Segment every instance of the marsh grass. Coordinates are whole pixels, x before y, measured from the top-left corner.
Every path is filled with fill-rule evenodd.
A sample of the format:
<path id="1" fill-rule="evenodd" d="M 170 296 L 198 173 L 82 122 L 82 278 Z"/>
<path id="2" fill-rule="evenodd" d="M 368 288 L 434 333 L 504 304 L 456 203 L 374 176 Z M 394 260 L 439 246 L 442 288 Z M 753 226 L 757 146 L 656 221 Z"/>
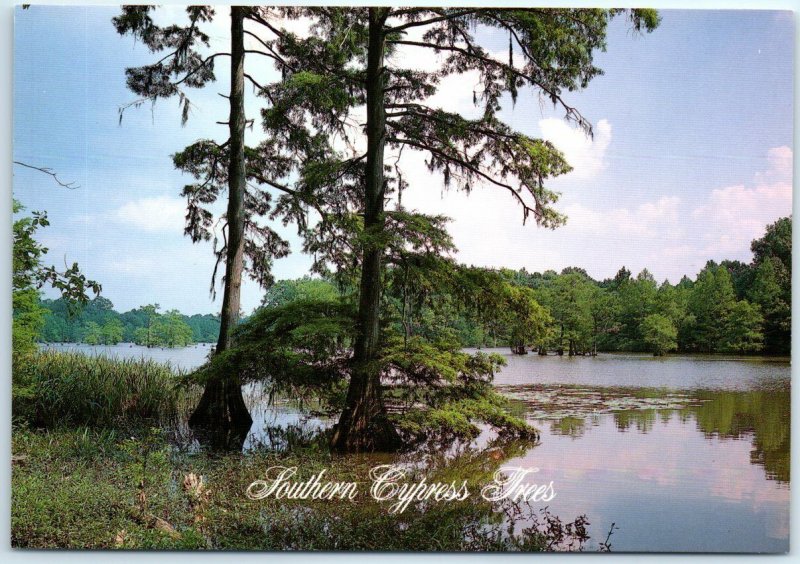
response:
<path id="1" fill-rule="evenodd" d="M 163 434 L 147 428 L 131 434 L 91 428 L 37 430 L 23 428 L 14 430 L 12 452 L 22 460 L 12 468 L 11 543 L 14 548 L 75 548 L 261 550 L 441 551 L 520 551 L 581 550 L 587 541 L 585 517 L 568 524 L 541 513 L 538 518 L 519 506 L 494 506 L 476 496 L 460 502 L 444 503 L 417 502 L 401 514 L 391 514 L 385 505 L 367 495 L 369 470 L 377 461 L 369 456 L 339 456 L 309 448 L 280 453 L 260 449 L 247 454 L 185 453 L 170 446 Z M 274 499 L 252 500 L 244 496 L 247 486 L 273 465 L 298 466 L 302 480 L 325 468 L 329 480 L 358 482 L 361 495 L 351 502 Z M 495 469 L 500 461 L 490 453 L 477 451 L 443 466 L 432 465 L 427 473 L 430 480 L 466 479 L 481 481 Z"/>
<path id="2" fill-rule="evenodd" d="M 581 517 L 572 524 L 518 513 L 520 507 L 496 507 L 477 496 L 453 503 L 413 502 L 404 513 L 395 514 L 366 494 L 370 467 L 391 461 L 366 455 L 335 456 L 320 441 L 324 433 L 305 433 L 291 426 L 275 430 L 267 448 L 225 453 L 180 448 L 171 436 L 196 400 L 199 391 L 182 383 L 186 380 L 168 366 L 147 360 L 118 360 L 67 353 L 45 352 L 33 356 L 14 376 L 16 420 L 12 435 L 11 545 L 16 548 L 225 549 L 241 550 L 500 551 L 580 550 L 588 538 Z M 247 486 L 275 465 L 299 467 L 302 480 L 325 469 L 329 480 L 358 482 L 364 493 L 351 503 L 297 500 L 249 500 L 245 495 Z M 485 482 L 502 461 L 516 452 L 496 449 L 460 454 L 457 460 L 421 463 L 420 470 L 431 480 Z"/>
<path id="3" fill-rule="evenodd" d="M 145 359 L 114 359 L 102 356 L 88 356 L 77 353 L 44 351 L 30 357 L 24 366 L 15 368 L 14 414 L 24 416 L 38 426 L 53 427 L 58 425 L 104 427 L 112 427 L 149 421 L 161 424 L 171 424 L 177 421 L 193 406 L 197 391 L 181 383 L 180 373 L 168 365 Z"/>

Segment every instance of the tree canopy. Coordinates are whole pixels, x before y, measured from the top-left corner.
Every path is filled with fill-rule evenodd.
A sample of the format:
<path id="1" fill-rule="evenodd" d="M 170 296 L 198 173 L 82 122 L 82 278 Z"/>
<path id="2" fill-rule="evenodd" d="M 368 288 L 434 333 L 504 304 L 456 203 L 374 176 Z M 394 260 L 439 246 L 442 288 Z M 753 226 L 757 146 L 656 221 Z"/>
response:
<path id="1" fill-rule="evenodd" d="M 549 142 L 517 132 L 497 117 L 508 96 L 512 104 L 520 94 L 539 96 L 563 110 L 565 118 L 590 134 L 591 124 L 563 98 L 563 92 L 586 87 L 601 71 L 593 64 L 594 51 L 604 49 L 608 20 L 626 12 L 635 30 L 654 30 L 659 20 L 653 10 L 559 10 L 467 8 L 387 8 L 290 7 L 257 9 L 260 19 L 309 20 L 311 33 L 306 35 L 273 26 L 274 39 L 264 43 L 271 48 L 284 80 L 261 89 L 261 95 L 271 103 L 262 112 L 262 123 L 272 142 L 293 158 L 298 177 L 294 189 L 308 205 L 319 212 L 319 221 L 307 230 L 305 249 L 315 255 L 317 272 L 333 271 L 358 283 L 356 326 L 347 401 L 331 442 L 340 450 L 391 448 L 400 443 L 383 405 L 378 358 L 389 341 L 381 319 L 385 273 L 394 267 L 396 258 L 406 263 L 403 273 L 411 274 L 407 260 L 391 251 L 393 239 L 412 247 L 420 244 L 409 233 L 424 233 L 422 255 L 441 255 L 450 250 L 442 218 L 430 217 L 402 208 L 404 150 L 424 153 L 429 170 L 440 174 L 443 184 L 468 191 L 482 183 L 505 192 L 520 205 L 523 223 L 532 216 L 537 224 L 553 228 L 565 220 L 553 207 L 558 195 L 545 185 L 548 180 L 571 170 L 561 153 Z M 482 115 L 474 119 L 426 104 L 446 76 L 475 72 L 479 77 L 473 100 Z M 430 55 L 442 54 L 441 65 L 433 71 L 408 67 L 406 56 L 414 48 Z M 484 43 L 493 32 L 508 36 L 508 58 L 493 56 Z M 395 197 L 396 210 L 386 210 L 385 203 Z M 401 311 L 407 312 L 408 292 L 401 300 Z"/>
<path id="2" fill-rule="evenodd" d="M 45 322 L 45 310 L 39 304 L 41 287 L 49 286 L 60 292 L 64 301 L 72 311 L 89 300 L 89 292 L 99 296 L 102 287 L 98 282 L 88 279 L 81 272 L 76 262 L 64 270 L 44 264 L 44 258 L 49 250 L 35 239 L 38 230 L 49 225 L 46 212 L 35 211 L 28 215 L 19 215 L 13 222 L 12 282 L 13 319 L 12 348 L 15 359 L 28 354 L 35 349 L 35 342 Z M 19 201 L 13 200 L 13 214 L 22 214 L 24 208 Z"/>

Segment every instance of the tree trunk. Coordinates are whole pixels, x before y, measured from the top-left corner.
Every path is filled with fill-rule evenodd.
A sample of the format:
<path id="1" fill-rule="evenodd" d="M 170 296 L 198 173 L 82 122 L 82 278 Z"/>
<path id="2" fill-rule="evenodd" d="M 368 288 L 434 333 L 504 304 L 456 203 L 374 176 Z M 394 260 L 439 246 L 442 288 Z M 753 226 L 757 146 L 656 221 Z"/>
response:
<path id="1" fill-rule="evenodd" d="M 385 181 L 384 176 L 385 117 L 384 96 L 385 72 L 383 67 L 385 47 L 384 25 L 388 12 L 387 8 L 369 8 L 369 39 L 366 75 L 367 139 L 367 152 L 365 178 L 364 227 L 366 233 L 372 235 L 364 245 L 360 289 L 360 295 L 353 366 L 345 407 L 333 432 L 331 444 L 335 450 L 350 452 L 396 450 L 401 444 L 399 436 L 387 417 L 382 397 L 379 367 L 375 363 L 379 347 L 379 320 L 382 285 L 382 261 L 383 249 L 374 236 L 382 233 L 385 227 L 384 208 Z"/>
<path id="2" fill-rule="evenodd" d="M 244 137 L 245 124 L 244 103 L 244 44 L 243 23 L 245 7 L 232 6 L 231 11 L 231 76 L 229 128 L 230 132 L 229 191 L 227 214 L 227 244 L 226 265 L 220 330 L 215 355 L 229 349 L 231 332 L 239 322 L 244 243 L 244 210 L 245 174 Z M 243 398 L 239 374 L 231 374 L 224 378 L 208 380 L 199 403 L 189 421 L 190 426 L 215 430 L 248 429 L 253 422 Z"/>

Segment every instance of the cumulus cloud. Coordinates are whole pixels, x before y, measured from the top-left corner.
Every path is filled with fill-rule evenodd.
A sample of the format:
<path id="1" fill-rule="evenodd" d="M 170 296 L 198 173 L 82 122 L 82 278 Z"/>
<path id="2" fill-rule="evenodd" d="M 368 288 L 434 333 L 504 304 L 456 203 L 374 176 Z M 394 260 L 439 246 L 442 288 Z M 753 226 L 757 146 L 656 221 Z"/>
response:
<path id="1" fill-rule="evenodd" d="M 702 237 L 704 245 L 703 252 L 713 256 L 718 256 L 739 251 L 743 248 L 748 249 L 751 240 L 762 236 L 765 225 L 792 212 L 792 169 L 793 153 L 789 147 L 783 146 L 770 149 L 767 154 L 768 168 L 756 174 L 752 182 L 748 184 L 740 184 L 712 190 L 706 202 L 696 207 L 691 214 L 697 226 L 705 231 Z"/>
<path id="2" fill-rule="evenodd" d="M 563 231 L 574 233 L 575 237 L 593 238 L 592 245 L 616 247 L 613 254 L 618 257 L 630 256 L 621 261 L 625 264 L 635 264 L 648 256 L 653 262 L 653 268 L 673 280 L 685 274 L 692 276 L 709 260 L 737 259 L 746 262 L 750 260 L 750 242 L 763 235 L 766 226 L 779 218 L 792 214 L 792 173 L 793 153 L 789 147 L 782 146 L 770 149 L 765 156 L 765 169 L 754 174 L 750 182 L 712 189 L 696 202 L 684 202 L 676 196 L 666 196 L 631 207 L 619 207 L 605 210 L 590 208 L 580 204 L 573 204 L 564 209 L 570 220 Z"/>
<path id="3" fill-rule="evenodd" d="M 586 268 L 594 277 L 610 277 L 623 265 L 636 272 L 646 267 L 660 280 L 668 278 L 675 283 L 683 274 L 694 276 L 708 260 L 736 259 L 750 261 L 750 241 L 763 235 L 766 225 L 792 212 L 792 151 L 787 146 L 768 150 L 764 160 L 764 169 L 752 175 L 750 182 L 719 188 L 710 186 L 695 199 L 669 194 L 658 194 L 648 200 L 604 205 L 572 200 L 556 207 L 568 216 L 567 225 L 553 231 L 522 225 L 520 210 L 504 191 L 488 186 L 477 186 L 470 195 L 443 189 L 438 175 L 429 173 L 420 154 L 403 154 L 402 164 L 410 187 L 403 196 L 404 206 L 429 213 L 445 214 L 453 219 L 449 229 L 459 250 L 458 259 L 464 263 L 488 266 L 504 266 L 539 271 L 577 265 Z M 571 127 L 564 138 L 573 140 L 571 162 L 583 151 L 583 175 L 603 170 L 602 150 L 571 137 Z M 599 128 L 594 143 L 600 142 L 603 128 Z"/>
<path id="4" fill-rule="evenodd" d="M 569 219 L 568 228 L 574 232 L 598 235 L 603 234 L 614 234 L 639 237 L 661 237 L 668 236 L 672 238 L 679 236 L 682 231 L 678 227 L 679 212 L 681 204 L 680 198 L 673 196 L 663 196 L 657 200 L 643 203 L 633 208 L 620 207 L 607 210 L 597 210 L 591 209 L 581 204 L 568 205 L 564 210 Z"/>
<path id="5" fill-rule="evenodd" d="M 136 228 L 149 233 L 181 233 L 183 228 L 185 219 L 185 202 L 180 199 L 163 195 L 158 197 L 145 198 L 128 202 L 112 212 L 111 217 L 119 222 Z"/>
<path id="6" fill-rule="evenodd" d="M 482 113 L 482 107 L 474 103 L 473 95 L 476 90 L 480 90 L 479 83 L 479 71 L 469 71 L 465 73 L 449 75 L 441 80 L 435 94 L 425 100 L 425 104 L 433 108 L 438 108 L 445 111 L 457 113 L 468 119 L 478 119 Z"/>

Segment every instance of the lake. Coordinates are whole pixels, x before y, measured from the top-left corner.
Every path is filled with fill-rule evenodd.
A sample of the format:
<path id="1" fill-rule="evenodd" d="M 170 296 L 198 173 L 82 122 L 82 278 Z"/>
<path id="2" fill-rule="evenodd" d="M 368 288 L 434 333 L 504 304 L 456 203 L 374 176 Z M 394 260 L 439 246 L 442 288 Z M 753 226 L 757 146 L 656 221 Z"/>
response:
<path id="1" fill-rule="evenodd" d="M 103 355 L 123 359 L 151 359 L 163 363 L 167 363 L 176 369 L 185 370 L 190 370 L 199 366 L 204 363 L 213 345 L 205 343 L 197 344 L 182 348 L 164 348 L 156 347 L 150 348 L 130 343 L 121 343 L 113 346 L 99 345 L 91 345 L 70 343 L 58 344 L 41 344 L 42 349 L 69 352 L 78 352 L 92 356 Z"/>
<path id="2" fill-rule="evenodd" d="M 596 357 L 512 356 L 507 349 L 491 349 L 505 356 L 508 364 L 494 379 L 501 391 L 512 399 L 513 409 L 541 430 L 541 442 L 503 465 L 540 469 L 530 479 L 537 484 L 553 481 L 556 497 L 547 505 L 566 522 L 586 513 L 593 546 L 604 539 L 613 522 L 617 528 L 610 540 L 614 551 L 643 551 L 778 552 L 788 550 L 790 489 L 790 365 L 788 359 L 711 356 L 671 356 L 663 358 L 634 354 L 602 354 Z M 145 357 L 169 363 L 186 371 L 202 363 L 209 351 L 208 345 L 176 350 L 144 348 L 125 344 L 112 347 L 60 345 L 47 347 L 128 358 Z M 321 428 L 330 422 L 304 417 L 285 403 L 269 409 L 254 409 L 254 424 L 246 446 L 273 441 L 274 427 L 293 423 Z"/>

